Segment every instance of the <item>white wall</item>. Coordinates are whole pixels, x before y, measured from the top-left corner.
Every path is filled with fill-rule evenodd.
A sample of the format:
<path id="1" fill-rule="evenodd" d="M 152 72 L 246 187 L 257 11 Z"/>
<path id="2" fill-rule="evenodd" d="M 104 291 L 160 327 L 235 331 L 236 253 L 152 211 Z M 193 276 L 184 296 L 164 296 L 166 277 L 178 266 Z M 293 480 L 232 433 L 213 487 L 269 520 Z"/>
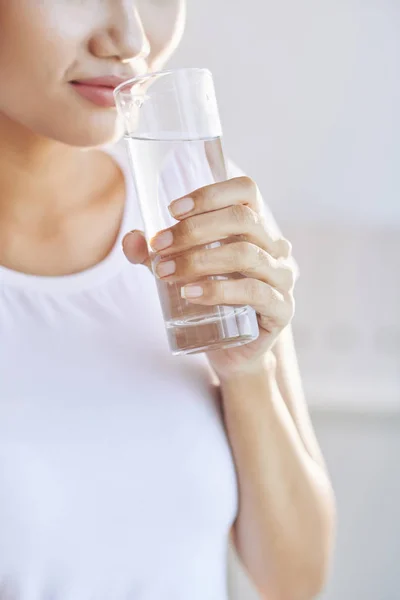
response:
<path id="1" fill-rule="evenodd" d="M 187 66 L 208 66 L 214 73 L 222 112 L 227 151 L 256 178 L 278 216 L 285 221 L 350 217 L 358 221 L 400 223 L 400 152 L 399 148 L 400 130 L 400 2 L 395 0 L 280 0 L 189 0 L 189 18 L 187 36 L 174 62 Z"/>
<path id="2" fill-rule="evenodd" d="M 303 372 L 311 404 L 325 402 L 364 406 L 373 403 L 400 409 L 400 317 L 400 76 L 400 0 L 279 0 L 202 0 L 190 3 L 187 33 L 182 46 L 174 60 L 175 65 L 208 66 L 214 73 L 224 127 L 226 152 L 255 178 L 287 236 L 292 242 L 302 275 L 297 290 L 297 310 L 295 329 Z"/>
<path id="3" fill-rule="evenodd" d="M 318 435 L 330 468 L 338 499 L 339 515 L 338 545 L 332 579 L 324 600 L 398 600 L 400 596 L 400 573 L 395 560 L 400 551 L 400 485 L 400 219 L 400 0 L 205 0 L 190 0 L 188 28 L 184 43 L 174 59 L 174 65 L 209 67 L 214 73 L 224 126 L 226 152 L 255 178 L 293 245 L 302 273 L 298 288 L 295 328 L 301 365 Z M 252 600 L 256 597 L 235 568 L 230 575 L 234 598 Z"/>
<path id="4" fill-rule="evenodd" d="M 400 494 L 399 459 L 400 453 L 400 415 L 373 415 L 350 415 L 343 412 L 327 413 L 320 411 L 314 413 L 314 421 L 330 470 L 337 497 L 339 519 L 338 525 L 337 548 L 331 582 L 320 600 L 398 600 L 400 596 L 400 571 L 398 567 L 400 552 L 400 520 L 399 516 Z M 234 562 L 232 564 L 231 573 L 232 599 L 237 600 L 257 600 L 257 595 Z"/>

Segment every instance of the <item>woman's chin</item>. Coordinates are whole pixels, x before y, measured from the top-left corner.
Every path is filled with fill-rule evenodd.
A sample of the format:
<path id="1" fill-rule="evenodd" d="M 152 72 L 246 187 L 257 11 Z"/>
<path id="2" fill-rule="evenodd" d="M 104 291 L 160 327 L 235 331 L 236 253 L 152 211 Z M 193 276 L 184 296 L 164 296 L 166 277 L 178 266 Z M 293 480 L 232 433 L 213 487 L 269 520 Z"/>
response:
<path id="1" fill-rule="evenodd" d="M 70 119 L 69 122 L 58 121 L 57 126 L 47 133 L 47 137 L 54 139 L 64 144 L 79 147 L 94 147 L 109 144 L 117 141 L 122 137 L 124 132 L 122 123 L 118 117 L 116 109 L 109 109 L 106 111 L 100 111 L 94 115 L 88 115 L 86 119 L 78 118 L 75 120 Z"/>

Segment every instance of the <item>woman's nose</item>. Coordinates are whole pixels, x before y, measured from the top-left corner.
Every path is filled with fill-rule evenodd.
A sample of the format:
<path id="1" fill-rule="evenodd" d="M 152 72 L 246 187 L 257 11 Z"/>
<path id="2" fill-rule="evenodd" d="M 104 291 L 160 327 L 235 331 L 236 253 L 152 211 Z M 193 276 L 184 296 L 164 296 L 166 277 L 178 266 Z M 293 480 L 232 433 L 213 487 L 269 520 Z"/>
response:
<path id="1" fill-rule="evenodd" d="M 90 44 L 90 51 L 96 56 L 100 58 L 115 58 L 123 62 L 128 62 L 140 58 L 147 58 L 150 53 L 150 44 L 145 32 L 137 9 L 131 0 L 110 0 L 110 16 L 107 23 L 102 30 L 93 35 Z"/>

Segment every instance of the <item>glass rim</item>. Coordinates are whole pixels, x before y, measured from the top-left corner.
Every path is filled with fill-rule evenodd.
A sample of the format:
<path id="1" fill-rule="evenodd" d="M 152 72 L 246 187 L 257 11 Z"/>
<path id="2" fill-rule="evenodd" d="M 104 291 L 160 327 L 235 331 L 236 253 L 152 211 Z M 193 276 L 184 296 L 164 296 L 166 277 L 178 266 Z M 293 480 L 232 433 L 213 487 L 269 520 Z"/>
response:
<path id="1" fill-rule="evenodd" d="M 153 78 L 166 75 L 170 75 L 175 73 L 192 71 L 190 72 L 202 72 L 211 75 L 211 71 L 207 68 L 197 67 L 179 67 L 181 68 L 162 70 L 158 71 L 149 73 L 131 78 L 121 83 L 115 88 L 113 93 L 115 98 L 123 91 L 125 87 L 131 86 L 138 82 L 142 82 Z"/>

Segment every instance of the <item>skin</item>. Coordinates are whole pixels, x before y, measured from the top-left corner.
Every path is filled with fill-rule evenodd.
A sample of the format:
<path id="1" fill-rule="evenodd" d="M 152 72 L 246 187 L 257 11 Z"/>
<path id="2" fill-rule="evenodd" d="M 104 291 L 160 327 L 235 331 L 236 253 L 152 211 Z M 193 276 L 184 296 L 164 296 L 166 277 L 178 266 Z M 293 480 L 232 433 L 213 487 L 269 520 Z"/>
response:
<path id="1" fill-rule="evenodd" d="M 1 149 L 0 172 L 0 261 L 4 266 L 29 273 L 44 275 L 70 274 L 88 268 L 103 260 L 114 244 L 119 228 L 124 202 L 123 177 L 113 161 L 102 152 L 94 150 L 81 151 L 113 140 L 120 132 L 117 126 L 116 109 L 101 109 L 80 97 L 71 87 L 70 80 L 114 74 L 129 77 L 162 68 L 179 42 L 183 31 L 185 15 L 184 0 L 59 0 L 0 0 L 0 73 L 3 83 L 0 87 L 0 139 Z"/>
<path id="2" fill-rule="evenodd" d="M 39 136 L 69 145 L 87 147 L 109 142 L 116 134 L 116 114 L 114 110 L 99 110 L 76 95 L 68 81 L 114 73 L 128 78 L 162 68 L 180 41 L 184 23 L 184 3 L 180 0 L 142 0 L 134 3 L 130 0 L 42 0 L 19 0 L 15 2 L 0 0 L 0 14 L 2 33 L 0 40 L 0 71 L 3 82 L 0 93 L 0 112 Z"/>
<path id="3" fill-rule="evenodd" d="M 208 359 L 218 378 L 225 423 L 235 460 L 239 479 L 239 513 L 231 536 L 242 560 L 263 598 L 267 600 L 309 600 L 317 596 L 324 586 L 333 545 L 335 505 L 333 493 L 322 456 L 308 415 L 290 324 L 294 314 L 294 267 L 290 259 L 291 245 L 287 240 L 272 238 L 262 215 L 260 194 L 255 182 L 245 176 L 203 188 L 192 193 L 193 209 L 179 216 L 176 209 L 185 198 L 175 200 L 169 209 L 179 222 L 171 228 L 160 233 L 151 240 L 152 249 L 158 252 L 156 276 L 169 281 L 182 282 L 182 295 L 192 302 L 205 305 L 251 305 L 257 311 L 260 330 L 259 339 L 242 347 L 208 353 Z M 131 262 L 151 268 L 147 245 L 142 232 L 134 231 L 126 236 L 124 242 L 125 253 Z M 194 248 L 229 235 L 241 235 L 243 241 L 208 250 Z M 246 276 L 243 280 L 197 281 L 203 276 L 239 272 Z M 163 267 L 167 262 L 169 274 L 172 259 L 174 272 L 165 276 Z M 196 297 L 190 299 L 190 289 L 195 289 Z"/>
<path id="4" fill-rule="evenodd" d="M 271 600 L 311 600 L 323 587 L 332 547 L 334 515 L 334 500 L 329 480 L 307 412 L 290 327 L 294 311 L 294 276 L 289 241 L 271 238 L 261 211 L 262 200 L 256 183 L 245 177 L 194 191 L 192 208 L 179 215 L 179 198 L 169 207 L 179 223 L 150 241 L 160 257 L 157 276 L 182 282 L 183 294 L 189 299 L 192 280 L 215 273 L 241 272 L 247 276 L 242 280 L 204 282 L 200 295 L 189 300 L 201 304 L 250 304 L 257 310 L 261 332 L 258 340 L 246 346 L 208 354 L 219 384 L 225 422 L 238 473 L 240 509 L 231 537 L 259 592 Z M 59 275 L 81 271 L 99 262 L 109 253 L 119 229 L 124 202 L 123 177 L 113 161 L 94 147 L 114 140 L 119 134 L 115 108 L 100 108 L 80 97 L 70 84 L 72 80 L 114 74 L 128 77 L 162 68 L 181 39 L 185 15 L 184 0 L 17 0 L 0 0 L 0 73 L 3 84 L 0 90 L 0 265 L 36 275 Z M 141 232 L 133 232 L 124 239 L 124 250 L 130 262 L 149 264 L 146 242 Z M 193 254 L 190 248 L 231 234 L 242 235 L 242 242 Z M 175 271 L 167 277 L 161 270 L 172 256 Z"/>

